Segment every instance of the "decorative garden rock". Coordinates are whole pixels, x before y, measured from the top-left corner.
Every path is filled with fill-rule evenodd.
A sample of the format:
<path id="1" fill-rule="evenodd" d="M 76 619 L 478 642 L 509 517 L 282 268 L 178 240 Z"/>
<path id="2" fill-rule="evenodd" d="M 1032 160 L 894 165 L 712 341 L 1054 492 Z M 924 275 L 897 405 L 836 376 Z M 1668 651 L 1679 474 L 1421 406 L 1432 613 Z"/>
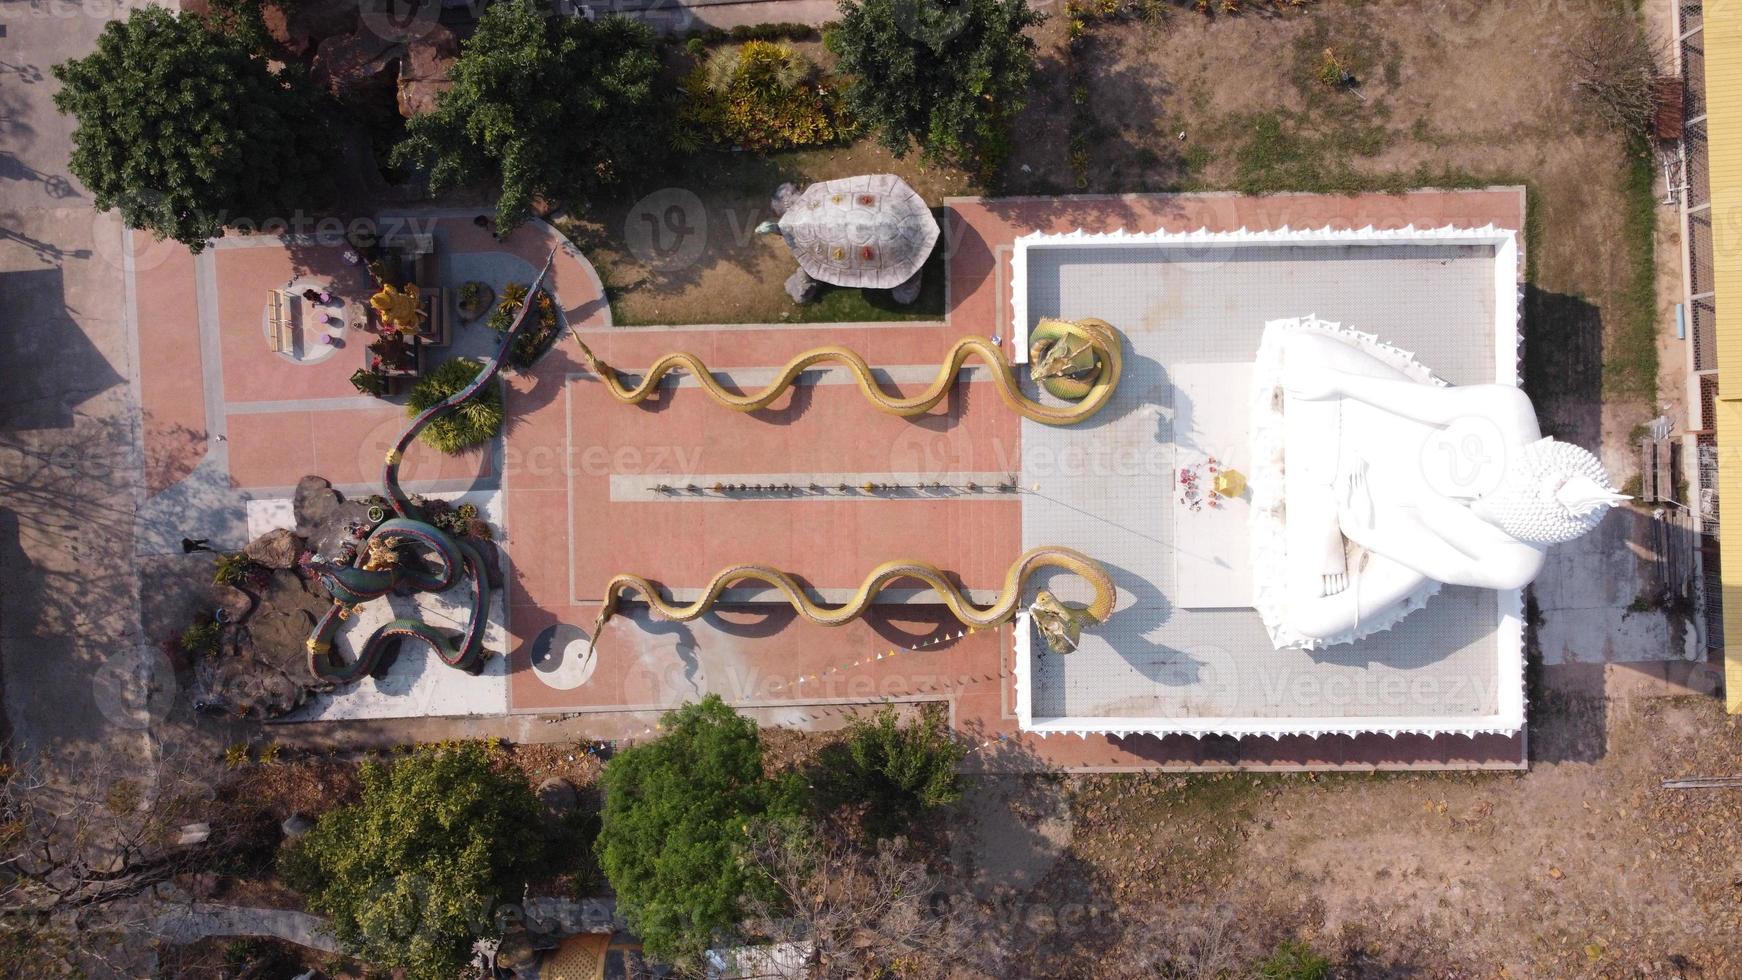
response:
<path id="1" fill-rule="evenodd" d="M 895 175 L 879 173 L 815 183 L 796 194 L 791 185 L 782 185 L 771 202 L 779 220 L 762 224 L 759 231 L 781 234 L 808 277 L 840 286 L 880 289 L 903 287 L 901 294 L 916 299 L 920 273 L 938 238 L 939 228 L 927 205 L 911 187 Z M 793 280 L 788 280 L 788 292 L 793 292 Z"/>
<path id="2" fill-rule="evenodd" d="M 322 685 L 308 670 L 304 640 L 314 621 L 330 606 L 331 600 L 291 570 L 274 570 L 259 590 L 258 604 L 225 624 L 220 654 L 199 658 L 194 665 L 194 688 L 199 704 L 234 717 L 262 719 L 280 716 L 305 702 L 310 693 Z M 220 596 L 232 593 L 248 598 L 239 590 L 220 585 Z"/>
<path id="3" fill-rule="evenodd" d="M 329 520 L 342 504 L 343 498 L 325 478 L 311 475 L 303 478 L 298 482 L 293 495 L 293 509 L 299 533 L 306 537 L 311 536 L 315 528 Z"/>
<path id="4" fill-rule="evenodd" d="M 246 556 L 254 562 L 275 569 L 288 569 L 294 567 L 304 547 L 304 541 L 291 530 L 280 528 L 267 532 L 249 543 L 245 549 Z"/>
<path id="5" fill-rule="evenodd" d="M 254 608 L 254 600 L 246 591 L 227 584 L 217 583 L 213 585 L 214 603 L 218 612 L 222 613 L 225 622 L 238 623 L 246 619 Z"/>

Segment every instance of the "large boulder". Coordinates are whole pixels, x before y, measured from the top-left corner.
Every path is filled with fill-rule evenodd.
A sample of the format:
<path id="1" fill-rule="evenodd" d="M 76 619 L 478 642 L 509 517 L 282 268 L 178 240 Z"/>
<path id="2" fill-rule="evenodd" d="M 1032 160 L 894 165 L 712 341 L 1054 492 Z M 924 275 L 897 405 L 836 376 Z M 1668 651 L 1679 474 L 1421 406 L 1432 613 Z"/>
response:
<path id="1" fill-rule="evenodd" d="M 245 547 L 245 553 L 248 558 L 257 563 L 273 569 L 289 569 L 295 567 L 305 545 L 304 540 L 292 530 L 280 528 L 270 531 L 251 542 Z"/>
<path id="2" fill-rule="evenodd" d="M 402 116 L 408 118 L 433 111 L 440 94 L 451 88 L 449 69 L 459 56 L 459 44 L 452 31 L 442 25 L 433 25 L 428 31 L 409 42 L 400 65 L 397 89 L 398 108 Z"/>
<path id="3" fill-rule="evenodd" d="M 297 524 L 297 533 L 304 538 L 313 536 L 314 529 L 329 519 L 338 509 L 344 499 L 326 479 L 313 475 L 303 477 L 298 483 L 293 494 L 293 509 Z"/>
<path id="4" fill-rule="evenodd" d="M 195 682 L 198 699 L 208 707 L 239 717 L 268 718 L 279 716 L 299 706 L 320 684 L 307 668 L 306 641 L 319 617 L 330 608 L 331 600 L 320 593 L 319 588 L 303 580 L 292 570 L 274 570 L 264 585 L 253 611 L 224 628 L 224 641 L 218 655 L 201 658 L 195 666 Z"/>
<path id="5" fill-rule="evenodd" d="M 311 69 L 311 80 L 338 96 L 381 85 L 403 51 L 402 45 L 366 30 L 351 34 L 328 37 L 318 44 Z"/>
<path id="6" fill-rule="evenodd" d="M 254 599 L 249 593 L 234 586 L 217 582 L 213 587 L 213 599 L 223 622 L 230 623 L 241 623 L 248 618 L 254 607 Z"/>
<path id="7" fill-rule="evenodd" d="M 296 525 L 295 534 L 303 539 L 305 548 L 319 555 L 334 557 L 346 543 L 356 544 L 348 529 L 349 525 L 366 523 L 369 506 L 367 500 L 347 500 L 324 479 L 317 476 L 307 476 L 297 483 L 293 503 Z"/>
<path id="8" fill-rule="evenodd" d="M 307 698 L 308 688 L 294 679 L 266 668 L 257 662 L 230 657 L 204 659 L 195 672 L 201 692 L 199 702 L 209 708 L 236 717 L 262 719 L 280 716 L 299 706 Z"/>

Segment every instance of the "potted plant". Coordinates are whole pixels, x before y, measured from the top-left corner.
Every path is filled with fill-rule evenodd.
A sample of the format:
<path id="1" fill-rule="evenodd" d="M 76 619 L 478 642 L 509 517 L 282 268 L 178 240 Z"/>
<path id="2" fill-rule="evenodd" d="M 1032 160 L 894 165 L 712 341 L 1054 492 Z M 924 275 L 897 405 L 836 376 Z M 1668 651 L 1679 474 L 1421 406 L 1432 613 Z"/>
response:
<path id="1" fill-rule="evenodd" d="M 460 286 L 457 297 L 457 310 L 462 319 L 469 322 L 477 319 L 490 310 L 495 300 L 494 291 L 489 284 L 479 281 L 467 281 Z"/>

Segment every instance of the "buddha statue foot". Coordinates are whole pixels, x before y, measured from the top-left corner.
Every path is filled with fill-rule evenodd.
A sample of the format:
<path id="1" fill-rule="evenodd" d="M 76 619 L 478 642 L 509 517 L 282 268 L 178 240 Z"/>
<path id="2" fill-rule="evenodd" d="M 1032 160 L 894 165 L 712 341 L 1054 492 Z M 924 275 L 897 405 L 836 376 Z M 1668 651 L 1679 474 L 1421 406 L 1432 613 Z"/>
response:
<path id="1" fill-rule="evenodd" d="M 1339 594 L 1348 588 L 1348 576 L 1346 572 L 1323 575 L 1323 590 L 1322 595 L 1327 596 Z"/>

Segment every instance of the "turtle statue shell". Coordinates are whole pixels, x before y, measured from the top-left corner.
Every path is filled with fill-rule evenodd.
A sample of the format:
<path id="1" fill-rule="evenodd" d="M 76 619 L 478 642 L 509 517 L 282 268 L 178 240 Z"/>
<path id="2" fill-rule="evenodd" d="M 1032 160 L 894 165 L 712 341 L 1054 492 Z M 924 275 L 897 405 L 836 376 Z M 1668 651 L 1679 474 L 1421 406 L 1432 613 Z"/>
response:
<path id="1" fill-rule="evenodd" d="M 919 272 L 938 239 L 939 227 L 925 203 L 911 187 L 895 175 L 883 174 L 836 179 L 812 184 L 790 202 L 777 227 L 804 271 L 817 280 L 848 287 L 894 288 Z"/>

